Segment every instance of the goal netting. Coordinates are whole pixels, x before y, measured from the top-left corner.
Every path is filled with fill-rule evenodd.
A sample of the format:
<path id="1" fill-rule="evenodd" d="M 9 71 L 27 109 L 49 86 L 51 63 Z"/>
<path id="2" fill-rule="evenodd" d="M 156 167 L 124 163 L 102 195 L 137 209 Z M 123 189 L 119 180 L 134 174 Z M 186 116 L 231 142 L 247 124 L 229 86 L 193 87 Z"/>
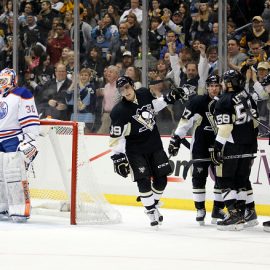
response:
<path id="1" fill-rule="evenodd" d="M 70 224 L 100 224 L 119 223 L 121 220 L 121 214 L 106 200 L 99 187 L 97 176 L 93 173 L 92 165 L 87 154 L 83 132 L 84 124 L 70 121 L 59 121 L 41 120 L 41 135 L 38 139 L 38 144 L 39 152 L 36 158 L 28 170 L 28 175 L 32 205 L 32 213 L 59 216 L 70 217 Z"/>

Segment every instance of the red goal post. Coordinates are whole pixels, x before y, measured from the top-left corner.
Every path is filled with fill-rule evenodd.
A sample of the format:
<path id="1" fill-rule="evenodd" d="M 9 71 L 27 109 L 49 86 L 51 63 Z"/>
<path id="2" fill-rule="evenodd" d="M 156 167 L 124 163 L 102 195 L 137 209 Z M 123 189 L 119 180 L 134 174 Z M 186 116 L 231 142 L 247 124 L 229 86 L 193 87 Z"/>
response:
<path id="1" fill-rule="evenodd" d="M 85 147 L 83 130 L 85 124 L 72 121 L 40 120 L 41 132 L 38 141 L 38 147 L 39 153 L 29 169 L 28 176 L 32 202 L 33 213 L 58 216 L 69 216 L 70 220 L 70 224 L 96 224 L 119 223 L 121 220 L 121 214 L 116 210 L 106 200 L 99 188 L 98 181 L 91 168 L 89 157 Z"/>

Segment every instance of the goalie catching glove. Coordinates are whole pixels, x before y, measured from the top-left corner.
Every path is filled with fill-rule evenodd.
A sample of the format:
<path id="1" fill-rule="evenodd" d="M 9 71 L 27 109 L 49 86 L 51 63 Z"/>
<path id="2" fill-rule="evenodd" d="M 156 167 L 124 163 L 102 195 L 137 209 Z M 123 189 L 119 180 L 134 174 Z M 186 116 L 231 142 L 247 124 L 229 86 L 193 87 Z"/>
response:
<path id="1" fill-rule="evenodd" d="M 114 167 L 114 171 L 121 176 L 125 178 L 127 177 L 130 172 L 129 163 L 125 154 L 121 153 L 117 154 L 115 154 L 111 156 L 111 158 L 113 161 Z"/>
<path id="2" fill-rule="evenodd" d="M 22 157 L 26 164 L 30 164 L 35 158 L 38 152 L 37 147 L 37 143 L 35 139 L 34 140 L 35 136 L 29 133 L 26 133 L 18 136 L 19 141 L 18 150 L 21 153 Z"/>
<path id="3" fill-rule="evenodd" d="M 210 154 L 210 158 L 214 165 L 218 166 L 219 165 L 223 163 L 223 145 L 219 142 L 215 141 L 215 142 L 214 146 L 208 149 Z"/>
<path id="4" fill-rule="evenodd" d="M 177 135 L 173 135 L 175 136 L 172 136 L 170 141 L 168 149 L 168 153 L 173 156 L 176 156 L 178 153 L 180 146 L 181 143 L 183 139 L 182 139 Z"/>

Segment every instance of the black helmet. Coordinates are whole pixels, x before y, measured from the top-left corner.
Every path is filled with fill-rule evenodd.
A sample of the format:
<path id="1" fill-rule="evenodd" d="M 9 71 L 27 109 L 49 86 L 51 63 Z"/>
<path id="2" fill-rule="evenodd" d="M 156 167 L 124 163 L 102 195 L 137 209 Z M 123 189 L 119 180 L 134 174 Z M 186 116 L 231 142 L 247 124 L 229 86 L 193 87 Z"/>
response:
<path id="1" fill-rule="evenodd" d="M 264 77 L 262 82 L 261 85 L 264 86 L 270 85 L 270 74 L 269 74 Z"/>
<path id="2" fill-rule="evenodd" d="M 240 72 L 239 72 L 235 70 L 227 70 L 223 75 L 223 80 L 226 87 L 226 91 L 230 90 L 230 89 L 237 92 L 240 91 L 242 91 L 245 83 L 245 79 Z"/>
<path id="3" fill-rule="evenodd" d="M 206 80 L 206 82 L 207 86 L 211 84 L 212 83 L 220 84 L 220 76 L 218 75 L 210 75 Z"/>
<path id="4" fill-rule="evenodd" d="M 127 83 L 131 85 L 133 87 L 134 87 L 134 83 L 132 79 L 129 77 L 124 75 L 124 76 L 119 77 L 116 83 L 116 87 L 119 88 L 127 84 Z"/>

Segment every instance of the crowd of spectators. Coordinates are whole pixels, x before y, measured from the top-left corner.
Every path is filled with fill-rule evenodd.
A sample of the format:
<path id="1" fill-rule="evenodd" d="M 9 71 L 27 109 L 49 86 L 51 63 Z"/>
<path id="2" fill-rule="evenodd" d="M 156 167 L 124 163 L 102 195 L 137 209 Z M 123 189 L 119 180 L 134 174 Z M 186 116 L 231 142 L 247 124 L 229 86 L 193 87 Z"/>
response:
<path id="1" fill-rule="evenodd" d="M 50 117 L 62 120 L 72 120 L 74 101 L 78 103 L 78 120 L 86 123 L 86 132 L 108 133 L 110 111 L 119 98 L 115 83 L 119 75 L 127 74 L 134 80 L 137 88 L 141 86 L 141 71 L 142 65 L 141 46 L 143 13 L 140 0 L 81 0 L 79 10 L 80 65 L 78 74 L 74 74 L 74 27 L 73 22 L 74 0 L 19 0 L 18 37 L 13 36 L 13 0 L 3 0 L 0 5 L 0 69 L 7 67 L 12 68 L 14 37 L 18 42 L 19 76 L 20 85 L 28 87 L 34 94 L 41 119 Z M 218 73 L 218 0 L 149 0 L 148 17 L 149 21 L 148 36 L 148 75 L 149 81 L 168 78 L 172 79 L 176 86 L 193 85 L 197 94 L 205 94 L 205 81 L 208 75 Z M 240 71 L 246 78 L 246 89 L 255 96 L 258 85 L 270 70 L 270 1 L 240 0 L 227 0 L 228 36 L 228 68 Z M 168 135 L 178 122 L 182 112 L 183 104 L 177 103 L 158 116 L 161 133 Z M 269 126 L 269 118 L 270 101 L 268 93 L 257 96 L 261 119 Z M 166 83 L 152 86 L 154 92 L 161 93 L 166 90 Z M 78 76 L 78 96 L 74 97 L 74 76 Z M 241 27 L 250 23 L 248 27 Z M 236 30 L 242 28 L 241 32 Z"/>

